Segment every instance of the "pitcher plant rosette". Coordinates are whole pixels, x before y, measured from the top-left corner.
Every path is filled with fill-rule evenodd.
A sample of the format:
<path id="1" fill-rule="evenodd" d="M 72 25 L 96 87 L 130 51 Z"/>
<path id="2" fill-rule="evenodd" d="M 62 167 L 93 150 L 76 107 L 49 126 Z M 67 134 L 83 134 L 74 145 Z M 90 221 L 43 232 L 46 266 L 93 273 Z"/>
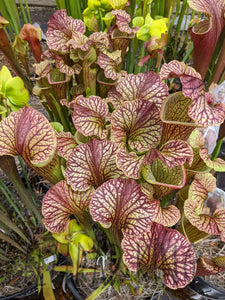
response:
<path id="1" fill-rule="evenodd" d="M 124 9 L 127 1 L 95 1 L 95 5 L 90 1 L 85 23 L 96 25 L 96 30 L 89 35 L 85 34 L 87 29 L 83 21 L 75 20 L 67 15 L 65 10 L 56 11 L 48 22 L 47 43 L 49 50 L 41 54 L 41 61 L 36 64 L 36 90 L 45 101 L 45 105 L 52 118 L 50 122 L 39 112 L 29 106 L 11 112 L 9 116 L 3 118 L 0 124 L 0 156 L 21 156 L 27 164 L 43 177 L 50 181 L 53 185 L 44 197 L 42 205 L 43 223 L 56 239 L 59 252 L 70 256 L 72 261 L 71 266 L 57 267 L 62 271 L 67 271 L 75 275 L 83 271 L 82 258 L 90 256 L 89 251 L 97 258 L 103 256 L 106 260 L 107 252 L 106 245 L 110 244 L 113 254 L 106 272 L 107 277 L 100 287 L 86 299 L 94 299 L 99 295 L 111 284 L 119 291 L 119 285 L 123 284 L 120 274 L 125 274 L 129 284 L 138 279 L 146 272 L 152 274 L 154 279 L 160 281 L 169 289 L 181 289 L 190 283 L 195 275 L 221 272 L 225 268 L 224 257 L 210 258 L 201 257 L 197 259 L 192 245 L 211 235 L 217 235 L 225 242 L 225 209 L 208 207 L 207 202 L 208 194 L 215 190 L 216 184 L 215 172 L 225 172 L 225 160 L 208 155 L 208 149 L 202 134 L 202 129 L 209 126 L 218 126 L 223 123 L 225 116 L 225 104 L 215 103 L 212 94 L 206 90 L 202 77 L 195 69 L 182 62 L 174 60 L 163 65 L 159 73 L 151 71 L 137 74 L 127 74 L 122 68 L 130 39 L 134 38 L 139 28 L 130 26 L 130 17 Z M 169 94 L 167 83 L 173 78 L 179 78 L 182 85 L 182 91 Z M 99 21 L 105 20 L 105 32 L 98 32 Z M 102 234 L 107 241 L 104 246 L 98 239 Z M 103 20 L 99 14 L 103 11 L 105 15 Z M 86 272 L 94 272 L 89 268 Z"/>

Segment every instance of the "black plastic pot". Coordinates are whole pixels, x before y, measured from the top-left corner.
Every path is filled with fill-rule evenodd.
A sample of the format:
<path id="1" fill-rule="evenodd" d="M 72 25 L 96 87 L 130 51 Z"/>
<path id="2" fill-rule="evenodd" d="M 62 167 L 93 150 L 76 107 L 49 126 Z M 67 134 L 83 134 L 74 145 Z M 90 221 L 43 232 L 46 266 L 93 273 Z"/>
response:
<path id="1" fill-rule="evenodd" d="M 34 295 L 38 290 L 37 284 L 35 284 L 30 287 L 26 289 L 21 291 L 21 292 L 16 293 L 9 296 L 4 297 L 0 297 L 1 300 L 16 299 L 23 299 L 31 295 Z"/>
<path id="2" fill-rule="evenodd" d="M 225 290 L 219 288 L 211 284 L 206 281 L 201 277 L 195 277 L 193 281 L 186 287 L 183 289 L 174 291 L 167 289 L 166 290 L 166 291 L 162 293 L 158 293 L 152 298 L 148 298 L 145 300 L 151 300 L 149 299 L 156 300 L 187 300 L 191 299 L 196 300 L 225 300 Z"/>
<path id="3" fill-rule="evenodd" d="M 165 292 L 160 292 L 155 294 L 153 297 L 143 298 L 143 300 L 193 300 L 225 300 L 225 290 L 219 288 L 215 286 L 214 286 L 206 281 L 201 277 L 195 277 L 193 281 L 186 287 L 183 289 L 178 290 L 174 291 L 168 289 L 167 288 Z M 67 287 L 73 295 L 75 298 L 73 299 L 80 300 L 84 300 L 84 299 L 79 293 L 71 276 L 67 278 L 66 283 Z"/>
<path id="4" fill-rule="evenodd" d="M 38 291 L 38 287 L 37 282 L 29 287 L 21 291 L 8 296 L 6 296 L 0 297 L 0 300 L 18 299 L 26 299 L 27 297 L 37 295 Z M 57 260 L 57 265 L 61 265 L 65 264 L 65 257 L 61 255 L 58 255 Z M 58 277 L 59 272 L 51 271 L 51 277 L 53 281 Z M 42 277 L 41 279 L 41 285 L 43 282 Z"/>

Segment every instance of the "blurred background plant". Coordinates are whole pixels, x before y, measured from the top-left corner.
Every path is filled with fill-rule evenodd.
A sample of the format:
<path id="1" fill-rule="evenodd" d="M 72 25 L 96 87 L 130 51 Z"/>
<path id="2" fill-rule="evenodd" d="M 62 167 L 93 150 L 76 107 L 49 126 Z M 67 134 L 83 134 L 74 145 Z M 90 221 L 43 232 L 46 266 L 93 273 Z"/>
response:
<path id="1" fill-rule="evenodd" d="M 203 22 L 204 29 L 209 29 L 208 25 L 216 22 L 216 14 L 218 10 L 207 10 L 197 5 L 198 1 L 154 0 L 133 0 L 129 1 L 124 0 L 92 1 L 56 1 L 57 9 L 66 9 L 69 16 L 83 20 L 87 28 L 84 39 L 89 39 L 91 46 L 87 49 L 82 47 L 73 51 L 68 50 L 66 44 L 61 48 L 54 42 L 48 41 L 48 45 L 51 51 L 43 52 L 40 44 L 41 36 L 41 30 L 31 24 L 29 9 L 27 1 L 20 1 L 18 6 L 15 1 L 0 1 L 0 25 L 0 49 L 8 59 L 17 74 L 21 78 L 30 94 L 38 95 L 49 114 L 49 118 L 53 123 L 59 134 L 63 130 L 74 134 L 75 130 L 72 120 L 71 108 L 68 102 L 78 95 L 83 94 L 87 96 L 98 94 L 104 98 L 109 90 L 117 81 L 121 70 L 136 74 L 150 70 L 158 72 L 164 62 L 169 62 L 174 59 L 192 64 L 194 58 L 194 65 L 208 84 L 222 81 L 224 69 L 223 61 L 224 33 L 222 20 L 214 43 L 214 47 L 208 58 L 208 72 L 202 70 L 202 65 L 207 65 L 202 57 L 196 61 L 196 49 L 204 49 L 201 44 L 196 44 L 194 35 L 201 32 Z M 5 213 L 2 217 L 2 238 L 10 245 L 17 248 L 25 255 L 27 245 L 34 243 L 33 237 L 23 235 L 21 228 L 25 228 L 31 234 L 35 227 L 41 226 L 41 217 L 32 195 L 32 188 L 30 188 L 29 195 L 26 189 L 22 188 L 18 174 L 17 166 L 15 165 L 16 174 L 9 174 L 9 163 L 14 166 L 13 158 L 3 157 L 1 167 L 15 186 L 30 213 L 28 223 L 21 212 L 25 210 L 23 204 L 17 203 L 16 196 L 9 192 L 6 185 L 1 184 L 1 189 L 7 200 L 3 209 Z M 19 103 L 12 88 L 23 87 L 21 81 L 16 79 L 18 85 L 13 86 L 12 79 L 4 67 L 1 72 L 0 94 L 2 102 L 1 110 L 3 119 L 11 112 L 27 104 L 28 91 L 23 94 L 23 103 Z M 120 58 L 117 51 L 116 44 L 104 46 L 104 40 L 96 38 L 100 32 L 119 39 L 126 39 L 127 44 Z M 30 48 L 36 60 L 36 78 L 31 78 L 30 66 L 28 61 L 29 55 Z M 71 37 L 66 36 L 66 42 L 80 41 L 73 32 L 69 32 Z M 73 147 L 85 137 L 77 131 Z M 0 249 L 3 262 L 8 260 L 4 254 L 5 249 Z M 108 73 L 105 67 L 109 60 L 112 67 Z M 15 233 L 20 236 L 20 242 L 16 242 L 13 238 Z M 8 215 L 8 205 L 12 206 L 13 213 Z M 200 17 L 204 17 L 204 12 L 209 18 L 201 22 Z M 83 28 L 79 28 L 78 35 L 84 34 Z M 68 24 L 72 21 L 64 14 L 64 21 L 68 19 Z M 18 215 L 20 221 L 14 219 L 13 215 Z M 62 169 L 66 165 L 62 158 Z M 121 22 L 126 30 L 122 31 Z M 69 100 L 61 103 L 62 98 Z M 106 90 L 100 90 L 105 84 Z M 190 29 L 189 23 L 193 18 Z M 193 48 L 195 53 L 192 58 Z M 204 3 L 212 3 L 208 0 Z M 124 14 L 125 10 L 129 15 Z"/>
<path id="2" fill-rule="evenodd" d="M 220 4 L 220 0 L 216 1 L 215 8 L 212 0 L 207 0 L 200 6 L 196 0 L 186 0 L 182 1 L 174 0 L 131 0 L 128 5 L 127 0 L 87 1 L 74 1 L 56 0 L 57 9 L 66 9 L 68 15 L 76 19 L 82 19 L 87 27 L 87 36 L 96 31 L 108 31 L 114 17 L 110 12 L 114 10 L 126 10 L 130 16 L 129 23 L 139 27 L 134 39 L 130 37 L 128 51 L 123 67 L 129 73 L 133 73 L 146 72 L 150 70 L 158 71 L 163 62 L 168 62 L 174 59 L 192 64 L 194 59 L 194 66 L 206 80 L 209 86 L 212 82 L 218 83 L 223 81 L 224 65 L 223 60 L 224 20 L 222 14 L 223 8 Z M 30 93 L 32 90 L 32 83 L 30 79 L 31 74 L 29 70 L 28 57 L 28 44 L 31 47 L 37 61 L 40 60 L 41 53 L 39 48 L 39 58 L 37 56 L 37 51 L 38 40 L 41 41 L 41 34 L 39 30 L 35 33 L 36 38 L 35 47 L 30 40 L 34 41 L 33 32 L 31 40 L 21 30 L 24 24 L 31 23 L 28 1 L 19 0 L 18 5 L 15 0 L 11 1 L 2 0 L 0 3 L 0 14 L 6 21 L 1 22 L 2 37 L 4 31 L 7 36 L 8 44 L 6 47 L 6 37 L 1 39 L 0 49 L 8 58 L 16 72 L 23 80 Z M 212 51 L 204 51 L 200 49 L 206 49 L 206 40 L 210 40 L 213 35 L 215 36 L 211 43 Z M 198 49 L 202 52 L 207 53 L 207 58 L 197 53 Z M 22 62 L 23 71 L 18 61 Z M 204 64 L 204 72 L 201 69 Z M 29 28 L 28 33 L 32 30 Z"/>

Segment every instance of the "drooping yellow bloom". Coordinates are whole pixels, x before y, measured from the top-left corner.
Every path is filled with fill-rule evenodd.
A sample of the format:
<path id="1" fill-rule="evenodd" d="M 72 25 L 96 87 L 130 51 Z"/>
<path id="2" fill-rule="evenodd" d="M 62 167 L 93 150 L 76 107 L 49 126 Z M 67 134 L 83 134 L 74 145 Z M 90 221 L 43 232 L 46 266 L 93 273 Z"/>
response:
<path id="1" fill-rule="evenodd" d="M 22 107 L 26 106 L 29 99 L 29 94 L 25 87 L 24 88 L 24 83 L 22 79 L 18 76 L 14 77 L 13 78 L 10 72 L 6 66 L 3 66 L 1 70 L 0 71 L 0 100 L 1 102 L 4 98 L 6 100 L 7 104 L 7 106 L 11 108 L 11 110 L 15 111 Z M 1 111 L 5 111 L 2 108 L 1 106 Z"/>
<path id="2" fill-rule="evenodd" d="M 127 0 L 108 0 L 114 10 L 119 9 L 124 9 L 124 6 L 125 8 L 127 2 L 129 1 Z"/>
<path id="3" fill-rule="evenodd" d="M 109 0 L 88 0 L 88 8 L 92 11 L 94 11 L 100 9 L 107 11 L 112 9 L 112 7 Z"/>
<path id="4" fill-rule="evenodd" d="M 152 36 L 161 38 L 162 34 L 165 35 L 168 30 L 167 26 L 168 22 L 168 18 L 165 18 L 158 16 L 158 18 L 154 20 L 150 15 L 151 14 L 148 14 L 145 19 L 141 17 L 137 17 L 133 19 L 133 23 L 135 26 L 139 26 L 140 28 L 137 33 L 137 38 L 141 40 L 148 41 Z"/>
<path id="5" fill-rule="evenodd" d="M 160 38 L 162 34 L 165 34 L 168 30 L 167 26 L 168 20 L 167 18 L 162 18 L 154 20 L 152 18 L 152 22 L 149 28 L 149 32 L 150 36 L 155 36 Z"/>

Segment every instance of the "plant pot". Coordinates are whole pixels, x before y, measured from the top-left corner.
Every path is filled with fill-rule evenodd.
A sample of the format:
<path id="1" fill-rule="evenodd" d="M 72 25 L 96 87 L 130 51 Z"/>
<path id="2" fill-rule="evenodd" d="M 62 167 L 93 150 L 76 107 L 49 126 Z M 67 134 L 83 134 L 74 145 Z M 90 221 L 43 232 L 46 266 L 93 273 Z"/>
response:
<path id="1" fill-rule="evenodd" d="M 147 298 L 142 299 L 149 300 L 185 300 L 189 299 L 198 300 L 220 300 L 218 299 L 225 300 L 225 290 L 224 290 L 213 285 L 204 280 L 202 277 L 195 277 L 193 281 L 189 285 L 183 289 L 174 290 L 170 290 L 166 288 L 165 291 L 157 292 L 152 296 L 152 295 Z M 68 289 L 72 294 L 76 300 L 85 300 L 83 296 L 80 295 L 77 289 L 74 281 L 70 275 L 68 275 L 66 281 L 66 285 Z"/>
<path id="2" fill-rule="evenodd" d="M 36 283 L 34 284 L 33 284 L 29 287 L 21 291 L 8 296 L 0 297 L 0 300 L 17 299 L 25 299 L 29 300 L 41 299 L 42 296 L 38 295 L 38 284 Z M 61 265 L 65 263 L 65 257 L 61 255 L 58 255 L 57 260 L 57 265 Z M 60 273 L 60 272 L 51 271 L 51 277 L 52 281 L 56 280 L 58 277 Z M 53 262 L 53 257 L 54 255 L 49 256 L 51 257 L 45 258 Z M 41 277 L 41 285 L 43 284 L 43 280 Z M 28 299 L 29 296 L 33 296 L 31 297 Z M 35 297 L 36 294 L 38 298 Z M 45 263 L 48 264 L 48 262 Z"/>
<path id="3" fill-rule="evenodd" d="M 184 300 L 191 299 L 204 300 L 225 299 L 225 290 L 224 290 L 213 285 L 204 280 L 202 277 L 195 277 L 193 281 L 186 287 L 183 289 L 178 290 L 174 290 L 174 291 L 166 289 L 166 291 L 161 293 L 160 292 L 156 294 L 153 298 L 149 298 L 145 300 L 179 300 L 186 299 Z"/>

